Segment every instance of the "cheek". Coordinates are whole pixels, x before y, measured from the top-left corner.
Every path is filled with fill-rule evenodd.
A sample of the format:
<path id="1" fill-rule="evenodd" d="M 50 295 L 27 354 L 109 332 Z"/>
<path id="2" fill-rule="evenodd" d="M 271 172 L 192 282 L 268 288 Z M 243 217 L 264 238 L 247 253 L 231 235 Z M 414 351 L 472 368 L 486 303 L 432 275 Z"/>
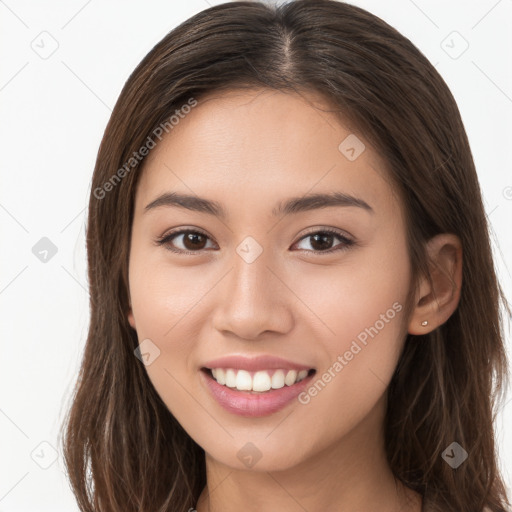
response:
<path id="1" fill-rule="evenodd" d="M 322 358 L 323 368 L 317 374 L 321 381 L 312 394 L 323 395 L 318 401 L 328 408 L 333 404 L 343 409 L 353 403 L 370 404 L 384 392 L 396 367 L 404 341 L 405 305 L 410 279 L 408 257 L 404 240 L 395 239 L 388 243 L 382 242 L 346 257 L 338 267 L 332 267 L 323 275 L 312 269 L 313 275 L 303 274 L 295 291 L 299 296 L 307 298 L 307 305 L 321 322 L 314 337 L 319 340 L 319 348 L 324 354 Z"/>
<path id="2" fill-rule="evenodd" d="M 134 246 L 130 255 L 129 278 L 132 309 L 139 343 L 147 343 L 156 355 L 152 363 L 146 366 L 146 370 L 159 394 L 173 393 L 177 396 L 178 383 L 183 382 L 183 378 L 192 366 L 191 355 L 198 336 L 194 336 L 189 320 L 192 316 L 203 292 L 191 283 L 189 274 L 173 268 L 155 250 L 147 250 Z M 187 331 L 182 330 L 184 326 L 188 327 Z"/>
<path id="3" fill-rule="evenodd" d="M 163 261 L 155 261 L 151 253 L 146 254 L 133 252 L 131 256 L 130 265 L 130 292 L 133 312 L 139 343 L 149 343 L 150 350 L 154 355 L 150 364 L 145 364 L 145 369 L 152 384 L 166 406 L 179 422 L 190 421 L 201 425 L 205 420 L 197 409 L 197 404 L 188 392 L 191 371 L 196 371 L 196 361 L 192 358 L 199 335 L 195 332 L 196 322 L 190 322 L 204 292 L 190 281 L 190 270 L 182 272 L 178 269 L 173 269 Z"/>
<path id="4" fill-rule="evenodd" d="M 153 253 L 145 254 L 141 251 L 132 253 L 130 263 L 130 292 L 133 312 L 139 337 L 153 337 L 159 340 L 174 339 L 173 334 L 182 327 L 187 320 L 187 315 L 191 313 L 206 292 L 204 281 L 202 287 L 199 279 L 193 277 L 201 272 L 197 269 L 173 267 L 164 257 L 155 258 Z M 190 347 L 190 340 L 176 339 L 178 345 L 174 348 L 180 351 L 180 343 Z"/>
<path id="5" fill-rule="evenodd" d="M 388 339 L 391 343 L 400 336 L 404 319 L 402 313 L 405 309 L 405 302 L 410 284 L 410 270 L 405 241 L 399 238 L 391 239 L 382 236 L 382 241 L 378 240 L 370 246 L 357 249 L 353 252 L 345 255 L 338 265 L 321 268 L 313 266 L 304 266 L 299 279 L 292 275 L 288 276 L 289 281 L 294 283 L 294 292 L 304 300 L 310 310 L 324 325 L 322 337 L 331 354 L 349 346 L 352 340 L 358 337 L 363 343 L 368 329 L 375 333 L 375 325 L 380 337 Z"/>

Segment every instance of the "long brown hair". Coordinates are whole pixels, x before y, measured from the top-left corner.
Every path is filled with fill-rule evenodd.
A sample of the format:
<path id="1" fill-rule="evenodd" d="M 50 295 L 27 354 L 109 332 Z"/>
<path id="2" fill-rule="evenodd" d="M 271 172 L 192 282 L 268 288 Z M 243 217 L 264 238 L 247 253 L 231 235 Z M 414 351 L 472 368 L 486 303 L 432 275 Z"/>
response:
<path id="1" fill-rule="evenodd" d="M 206 480 L 204 452 L 173 417 L 153 387 L 141 361 L 133 355 L 139 340 L 127 321 L 129 248 L 135 190 L 145 160 L 133 157 L 163 125 L 170 132 L 170 115 L 210 93 L 235 88 L 267 88 L 298 93 L 320 92 L 344 122 L 372 143 L 385 161 L 406 210 L 408 245 L 415 286 L 419 275 L 429 276 L 425 242 L 438 233 L 452 232 L 461 238 L 463 253 L 463 280 L 459 306 L 446 323 L 424 336 L 408 336 L 390 387 L 385 428 L 388 460 L 395 477 L 421 494 L 434 511 L 482 511 L 485 505 L 493 512 L 503 512 L 509 504 L 498 467 L 493 427 L 498 399 L 502 399 L 509 376 L 504 346 L 501 305 L 511 311 L 495 275 L 488 226 L 470 147 L 457 105 L 445 82 L 426 58 L 408 39 L 377 17 L 360 8 L 333 0 L 298 0 L 275 6 L 253 1 L 224 3 L 200 12 L 171 31 L 148 54 L 129 77 L 116 104 L 104 134 L 94 170 L 88 214 L 87 245 L 90 298 L 90 326 L 81 367 L 64 427 L 63 450 L 70 481 L 81 511 L 185 512 L 194 507 Z M 440 455 L 455 441 L 469 454 L 467 460 L 454 470 Z"/>

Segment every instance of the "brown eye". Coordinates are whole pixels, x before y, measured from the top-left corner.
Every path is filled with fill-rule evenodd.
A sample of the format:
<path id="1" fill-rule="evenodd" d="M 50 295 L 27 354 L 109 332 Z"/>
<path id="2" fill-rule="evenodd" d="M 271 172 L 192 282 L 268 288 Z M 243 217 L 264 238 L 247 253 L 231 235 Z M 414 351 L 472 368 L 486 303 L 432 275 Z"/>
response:
<path id="1" fill-rule="evenodd" d="M 158 240 L 156 244 L 165 246 L 168 249 L 174 252 L 181 253 L 188 253 L 199 252 L 206 248 L 206 243 L 209 238 L 206 234 L 195 230 L 182 230 L 177 232 L 171 233 Z M 179 247 L 180 244 L 183 247 Z"/>
<path id="2" fill-rule="evenodd" d="M 299 242 L 305 240 L 310 240 L 309 244 L 312 250 L 308 249 L 302 249 L 315 253 L 331 253 L 340 250 L 346 249 L 354 243 L 354 242 L 339 232 L 332 230 L 323 230 L 310 233 L 303 237 Z M 340 240 L 340 243 L 333 245 L 334 238 Z"/>
<path id="3" fill-rule="evenodd" d="M 206 240 L 205 236 L 199 233 L 191 232 L 187 232 L 184 236 L 183 240 L 183 244 L 187 250 L 194 250 L 203 249 L 205 245 Z"/>
<path id="4" fill-rule="evenodd" d="M 198 254 L 207 248 L 207 243 L 211 238 L 201 231 L 191 230 L 182 230 L 170 233 L 155 242 L 160 245 L 173 252 L 180 254 Z M 348 249 L 355 242 L 337 231 L 329 229 L 325 229 L 309 233 L 296 243 L 299 243 L 304 240 L 311 240 L 310 244 L 310 248 L 300 249 L 313 254 L 329 254 L 334 252 Z M 333 245 L 335 239 L 337 239 L 341 242 Z"/>

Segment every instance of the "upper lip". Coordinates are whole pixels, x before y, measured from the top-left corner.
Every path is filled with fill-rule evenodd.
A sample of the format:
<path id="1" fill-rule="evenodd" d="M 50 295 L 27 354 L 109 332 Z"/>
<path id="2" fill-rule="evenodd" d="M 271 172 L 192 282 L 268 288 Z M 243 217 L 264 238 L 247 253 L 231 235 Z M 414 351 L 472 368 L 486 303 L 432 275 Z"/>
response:
<path id="1" fill-rule="evenodd" d="M 313 367 L 286 360 L 278 357 L 267 355 L 262 355 L 254 357 L 249 357 L 238 355 L 231 355 L 208 361 L 203 366 L 210 369 L 216 368 L 239 369 L 250 371 L 256 371 L 270 369 L 303 370 L 309 370 Z"/>

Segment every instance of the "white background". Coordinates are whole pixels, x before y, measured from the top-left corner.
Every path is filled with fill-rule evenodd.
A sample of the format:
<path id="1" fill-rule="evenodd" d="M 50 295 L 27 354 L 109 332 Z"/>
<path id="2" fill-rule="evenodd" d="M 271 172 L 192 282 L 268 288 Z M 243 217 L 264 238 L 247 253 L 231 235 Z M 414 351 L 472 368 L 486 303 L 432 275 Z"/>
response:
<path id="1" fill-rule="evenodd" d="M 102 1 L 98 0 L 45 1 L 0 0 L 0 138 L 1 154 L 0 223 L 1 229 L 0 262 L 1 351 L 0 368 L 0 427 L 2 446 L 0 461 L 0 512 L 33 511 L 78 511 L 66 479 L 57 435 L 76 375 L 88 328 L 88 302 L 84 239 L 84 231 L 91 176 L 99 144 L 112 109 L 126 79 L 145 54 L 173 27 L 201 10 L 218 3 L 211 0 Z M 461 112 L 472 147 L 488 215 L 494 230 L 496 260 L 502 285 L 511 298 L 510 264 L 512 251 L 512 195 L 511 154 L 512 128 L 512 0 L 431 1 L 421 0 L 362 0 L 351 2 L 378 15 L 412 40 L 437 68 L 453 92 Z M 497 416 L 496 431 L 501 463 L 508 487 L 512 485 L 512 399 Z M 32 253 L 32 247 L 43 237 L 50 238 L 58 252 L 44 264 Z M 53 54 L 44 59 L 38 54 L 53 48 L 59 45 Z M 470 47 L 457 58 L 452 58 L 463 49 L 463 37 Z M 57 460 L 51 465 L 55 449 Z"/>

